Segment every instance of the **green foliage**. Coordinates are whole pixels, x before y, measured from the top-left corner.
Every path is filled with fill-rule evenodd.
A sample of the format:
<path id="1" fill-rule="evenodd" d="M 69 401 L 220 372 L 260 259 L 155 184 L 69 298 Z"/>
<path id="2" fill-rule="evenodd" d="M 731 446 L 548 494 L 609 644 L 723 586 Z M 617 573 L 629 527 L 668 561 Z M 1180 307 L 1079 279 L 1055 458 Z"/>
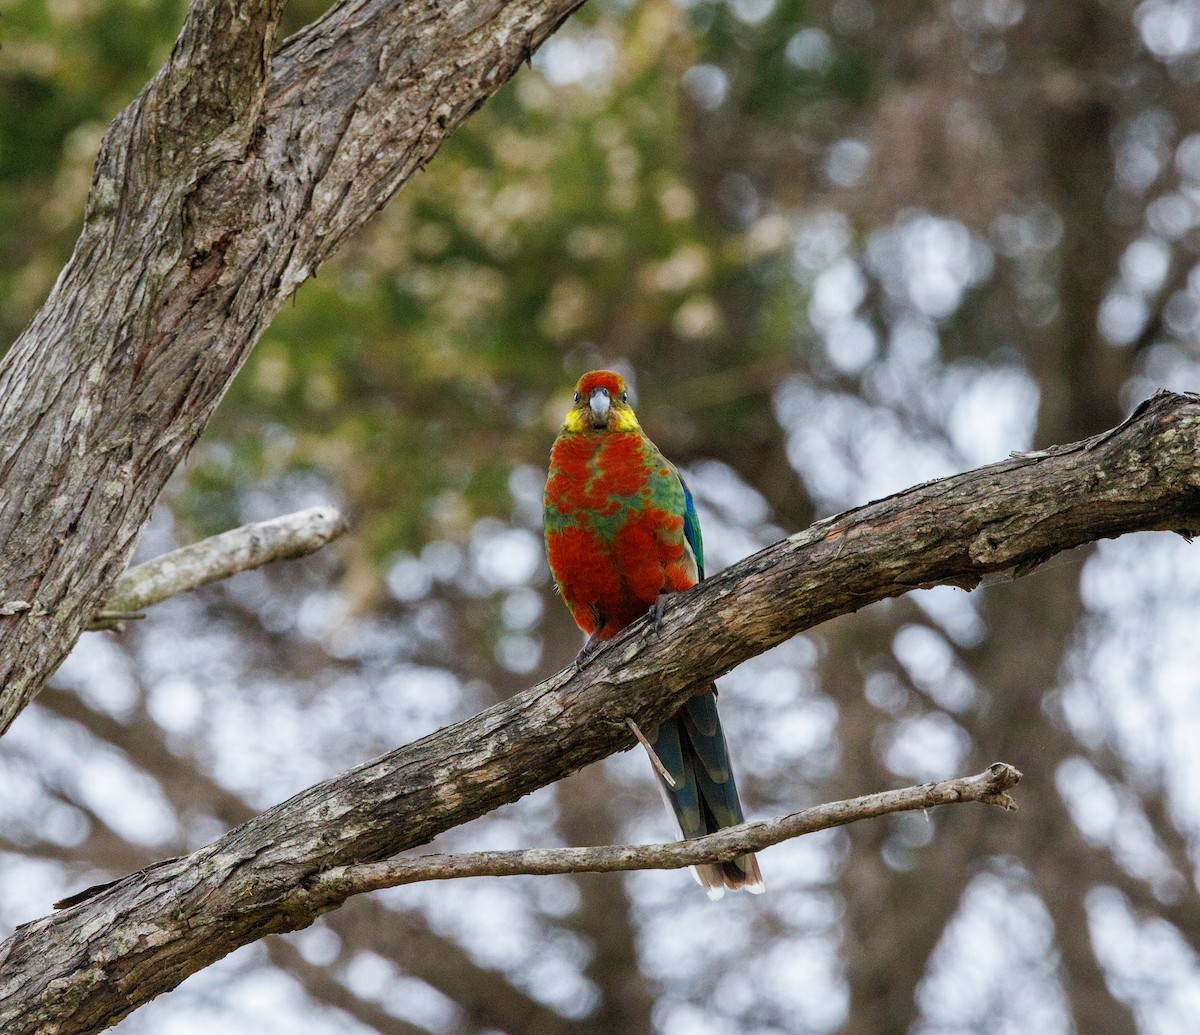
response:
<path id="1" fill-rule="evenodd" d="M 0 29 L 0 353 L 6 348 L 44 298 L 70 251 L 78 230 L 91 169 L 105 124 L 142 88 L 166 56 L 187 6 L 178 0 L 67 0 L 50 4 L 39 0 L 17 0 L 4 6 Z"/>
<path id="2" fill-rule="evenodd" d="M 778 258 L 787 238 L 782 222 L 732 220 L 715 199 L 718 179 L 738 163 L 697 165 L 693 149 L 704 119 L 681 84 L 688 67 L 701 60 L 738 67 L 736 125 L 788 119 L 845 73 L 841 56 L 825 76 L 788 66 L 783 50 L 803 15 L 802 4 L 782 3 L 753 31 L 737 24 L 723 5 L 699 5 L 689 12 L 661 0 L 644 5 L 594 4 L 463 128 L 357 240 L 283 309 L 240 375 L 170 499 L 198 535 L 234 522 L 240 496 L 261 482 L 306 472 L 328 483 L 347 504 L 365 565 L 438 537 L 463 540 L 479 516 L 510 516 L 509 473 L 520 464 L 542 465 L 574 378 L 589 365 L 624 362 L 657 382 L 645 420 L 687 429 L 689 406 L 720 408 L 736 430 L 740 411 L 763 406 L 739 395 L 736 370 L 787 351 L 794 336 L 796 290 Z M 16 334 L 49 288 L 77 230 L 92 159 L 105 121 L 134 95 L 162 59 L 182 17 L 182 5 L 115 0 L 61 7 L 25 0 L 12 9 L 0 79 L 0 325 L 7 340 Z M 607 64 L 577 78 L 570 71 L 571 46 L 607 56 Z M 289 10 L 289 31 L 320 13 L 324 5 L 307 2 Z M 672 398 L 678 378 L 694 381 L 696 392 Z"/>

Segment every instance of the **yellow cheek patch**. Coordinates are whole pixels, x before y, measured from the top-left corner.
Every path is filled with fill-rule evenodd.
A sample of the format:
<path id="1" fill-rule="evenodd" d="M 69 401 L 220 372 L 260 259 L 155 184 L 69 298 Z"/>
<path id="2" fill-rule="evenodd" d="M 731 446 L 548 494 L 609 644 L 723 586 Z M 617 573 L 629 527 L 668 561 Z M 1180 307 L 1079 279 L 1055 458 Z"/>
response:
<path id="1" fill-rule="evenodd" d="M 640 426 L 632 409 L 627 406 L 614 407 L 610 421 L 610 428 L 622 432 L 627 432 L 640 430 Z"/>
<path id="2" fill-rule="evenodd" d="M 574 433 L 579 433 L 583 431 L 585 427 L 584 413 L 581 409 L 574 408 L 569 411 L 564 423 L 564 430 Z"/>

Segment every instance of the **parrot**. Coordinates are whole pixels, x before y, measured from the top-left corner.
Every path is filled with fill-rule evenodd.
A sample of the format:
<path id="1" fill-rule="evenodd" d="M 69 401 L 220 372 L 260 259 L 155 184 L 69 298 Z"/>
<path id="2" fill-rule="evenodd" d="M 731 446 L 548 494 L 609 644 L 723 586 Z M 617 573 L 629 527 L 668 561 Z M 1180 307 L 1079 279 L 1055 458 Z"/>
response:
<path id="1" fill-rule="evenodd" d="M 649 612 L 660 622 L 667 595 L 690 588 L 704 578 L 703 543 L 693 497 L 682 477 L 643 431 L 628 400 L 628 387 L 619 372 L 600 370 L 583 374 L 576 386 L 572 406 L 553 445 L 544 496 L 543 524 L 548 561 L 557 589 L 586 639 L 576 662 L 582 664 L 595 647 Z M 717 709 L 715 683 L 695 692 L 676 713 L 644 737 L 673 782 L 673 787 L 656 771 L 659 788 L 686 839 L 696 838 L 742 822 L 744 818 Z M 726 888 L 759 894 L 766 888 L 754 853 L 730 861 L 693 867 L 693 874 L 711 899 L 721 899 Z"/>

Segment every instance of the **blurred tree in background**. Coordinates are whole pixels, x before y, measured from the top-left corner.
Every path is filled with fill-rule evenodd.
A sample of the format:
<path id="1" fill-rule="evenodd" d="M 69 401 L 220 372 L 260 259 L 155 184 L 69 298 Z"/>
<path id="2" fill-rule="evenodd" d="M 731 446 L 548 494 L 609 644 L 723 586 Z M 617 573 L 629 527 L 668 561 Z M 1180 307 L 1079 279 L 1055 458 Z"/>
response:
<path id="1" fill-rule="evenodd" d="M 1107 428 L 1154 388 L 1196 386 L 1200 283 L 1193 275 L 1200 213 L 1200 3 L 986 0 L 910 5 L 782 0 L 592 0 L 273 323 L 166 497 L 142 544 L 145 554 L 310 502 L 335 501 L 355 528 L 335 552 L 166 603 L 124 637 L 93 633 L 13 728 L 0 753 L 0 925 L 5 933 L 67 891 L 194 847 L 310 782 L 472 713 L 564 665 L 577 647 L 573 625 L 551 591 L 538 529 L 545 458 L 579 372 L 614 364 L 633 379 L 642 423 L 695 487 L 714 569 L 818 518 L 922 480 Z M 1191 1033 L 1200 1010 L 1199 773 L 1200 563 L 1181 540 L 1148 534 L 1082 552 L 1011 586 L 923 592 L 841 619 L 753 661 L 723 681 L 725 724 L 753 816 L 1011 760 L 1028 774 L 1019 817 L 1003 822 L 981 810 L 896 818 L 776 847 L 762 857 L 769 895 L 710 903 L 679 873 L 494 880 L 401 889 L 350 903 L 305 932 L 248 947 L 122 1023 L 119 1032 L 573 1032 L 1116 1033 Z M 184 6 L 155 0 L 13 0 L 0 24 L 0 343 L 12 340 L 47 294 L 75 239 L 100 134 L 167 54 Z M 670 836 L 645 759 L 628 753 L 447 835 L 441 848 L 600 843 Z M 295 0 L 286 30 L 312 20 L 323 5 Z"/>

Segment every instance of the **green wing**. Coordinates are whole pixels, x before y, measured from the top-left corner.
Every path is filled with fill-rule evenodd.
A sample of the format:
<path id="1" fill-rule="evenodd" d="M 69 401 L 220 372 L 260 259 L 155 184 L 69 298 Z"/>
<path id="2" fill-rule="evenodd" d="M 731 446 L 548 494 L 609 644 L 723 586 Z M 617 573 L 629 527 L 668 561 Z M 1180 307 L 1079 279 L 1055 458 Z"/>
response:
<path id="1" fill-rule="evenodd" d="M 684 525 L 685 536 L 691 548 L 696 561 L 699 579 L 703 580 L 705 576 L 704 567 L 702 534 L 692 494 L 682 476 L 676 472 L 682 487 L 685 502 Z"/>

